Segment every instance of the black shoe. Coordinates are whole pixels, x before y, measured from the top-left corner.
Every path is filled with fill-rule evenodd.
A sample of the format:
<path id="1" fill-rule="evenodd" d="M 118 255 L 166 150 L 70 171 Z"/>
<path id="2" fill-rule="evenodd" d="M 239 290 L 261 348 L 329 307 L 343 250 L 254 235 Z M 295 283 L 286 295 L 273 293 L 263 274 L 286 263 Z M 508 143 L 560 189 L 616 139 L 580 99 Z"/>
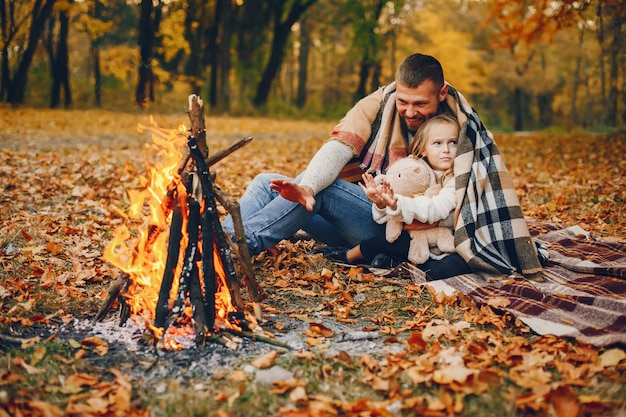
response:
<path id="1" fill-rule="evenodd" d="M 321 254 L 327 259 L 340 262 L 347 263 L 346 255 L 347 249 L 342 247 L 336 247 L 323 246 L 313 249 L 309 254 Z"/>
<path id="2" fill-rule="evenodd" d="M 379 253 L 381 254 L 376 255 L 372 261 L 371 260 L 370 266 L 374 268 L 385 269 L 391 269 L 397 267 L 402 261 L 389 256 L 383 253 Z"/>

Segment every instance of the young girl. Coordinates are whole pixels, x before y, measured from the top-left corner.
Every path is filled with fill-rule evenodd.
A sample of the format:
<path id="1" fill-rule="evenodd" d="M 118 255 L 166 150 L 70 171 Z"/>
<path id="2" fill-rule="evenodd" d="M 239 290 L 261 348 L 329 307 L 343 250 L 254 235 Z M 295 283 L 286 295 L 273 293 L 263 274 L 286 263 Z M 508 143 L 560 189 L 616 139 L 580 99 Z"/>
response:
<path id="1" fill-rule="evenodd" d="M 363 174 L 363 181 L 360 185 L 373 204 L 373 217 L 376 222 L 382 224 L 392 219 L 400 220 L 409 225 L 415 221 L 426 224 L 436 223 L 449 217 L 454 212 L 456 205 L 455 186 L 453 168 L 460 128 L 457 119 L 450 115 L 442 114 L 433 117 L 424 122 L 417 132 L 409 148 L 411 153 L 427 161 L 433 169 L 442 188 L 438 195 L 431 197 L 421 195 L 411 197 L 395 195 L 389 184 L 385 181 L 378 186 L 370 173 Z M 364 241 L 351 249 L 335 248 L 321 248 L 315 251 L 330 259 L 351 263 L 367 260 L 373 267 L 388 268 L 406 260 L 411 238 L 405 229 L 398 239 L 391 243 L 387 241 L 384 234 Z M 459 254 L 431 254 L 430 259 L 420 266 L 432 279 L 439 279 L 463 273 L 471 272 Z M 452 221 L 445 225 L 452 228 Z M 445 262 L 431 262 L 445 259 Z"/>

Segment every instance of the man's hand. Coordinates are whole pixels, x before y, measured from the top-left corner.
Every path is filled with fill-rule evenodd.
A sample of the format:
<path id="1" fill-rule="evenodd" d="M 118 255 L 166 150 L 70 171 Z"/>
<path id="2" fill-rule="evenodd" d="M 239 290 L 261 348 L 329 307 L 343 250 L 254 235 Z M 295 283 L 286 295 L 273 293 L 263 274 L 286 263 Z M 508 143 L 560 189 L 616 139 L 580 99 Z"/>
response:
<path id="1" fill-rule="evenodd" d="M 279 193 L 284 198 L 290 201 L 299 203 L 304 206 L 308 211 L 312 211 L 316 203 L 313 191 L 310 187 L 301 186 L 289 180 L 277 179 L 272 179 L 269 187 Z"/>
<path id="2" fill-rule="evenodd" d="M 409 231 L 412 230 L 427 230 L 433 228 L 437 226 L 437 223 L 423 223 L 416 220 L 412 222 L 412 223 L 403 225 L 403 230 Z"/>

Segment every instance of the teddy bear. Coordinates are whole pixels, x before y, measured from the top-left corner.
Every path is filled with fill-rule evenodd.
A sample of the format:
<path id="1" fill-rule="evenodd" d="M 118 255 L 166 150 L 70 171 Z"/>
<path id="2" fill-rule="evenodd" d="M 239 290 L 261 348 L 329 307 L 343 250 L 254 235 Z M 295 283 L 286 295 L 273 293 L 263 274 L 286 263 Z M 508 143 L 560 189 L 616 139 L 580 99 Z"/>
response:
<path id="1" fill-rule="evenodd" d="M 435 173 L 425 160 L 413 156 L 409 156 L 398 160 L 389 167 L 386 173 L 376 176 L 376 183 L 381 184 L 384 179 L 390 184 L 395 194 L 406 196 L 414 196 L 422 194 L 426 196 L 431 197 L 438 194 L 441 188 L 436 179 Z M 426 230 L 409 230 L 411 241 L 408 254 L 408 259 L 417 264 L 421 264 L 427 261 L 432 248 L 436 252 L 455 252 L 454 238 L 451 230 L 446 227 L 439 226 Z M 399 220 L 389 220 L 386 224 L 386 238 L 388 242 L 394 242 L 399 236 L 403 228 L 403 222 Z"/>

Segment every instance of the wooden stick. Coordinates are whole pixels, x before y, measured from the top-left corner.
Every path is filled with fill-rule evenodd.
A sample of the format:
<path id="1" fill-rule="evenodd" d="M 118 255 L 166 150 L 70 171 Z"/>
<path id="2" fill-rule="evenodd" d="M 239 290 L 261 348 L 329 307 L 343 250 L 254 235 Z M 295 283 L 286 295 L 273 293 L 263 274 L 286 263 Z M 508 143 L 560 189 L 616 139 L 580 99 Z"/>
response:
<path id="1" fill-rule="evenodd" d="M 199 274 L 197 262 L 194 260 L 188 263 L 190 269 L 188 286 L 189 290 L 189 300 L 192 307 L 195 333 L 196 336 L 195 341 L 197 346 L 203 347 L 205 344 L 205 340 L 207 329 L 205 305 L 199 280 Z M 200 214 L 200 204 L 194 199 L 190 198 L 189 204 L 188 235 L 190 244 L 197 247 L 199 240 Z M 187 271 L 183 270 L 184 275 Z"/>
<path id="2" fill-rule="evenodd" d="M 250 136 L 245 138 L 244 138 L 233 144 L 227 148 L 222 150 L 215 154 L 210 156 L 206 161 L 208 167 L 210 167 L 216 163 L 220 161 L 235 151 L 248 144 L 254 137 Z"/>
<path id="3" fill-rule="evenodd" d="M 180 243 L 182 235 L 182 227 L 183 219 L 180 202 L 177 201 L 173 209 L 172 220 L 170 227 L 170 232 L 168 244 L 166 263 L 159 293 L 158 299 L 155 310 L 155 320 L 154 325 L 157 327 L 163 327 L 169 311 L 169 307 L 171 296 L 171 289 L 180 254 Z"/>
<path id="4" fill-rule="evenodd" d="M 214 187 L 215 197 L 220 203 L 231 215 L 235 233 L 235 241 L 236 245 L 231 245 L 239 259 L 242 267 L 244 277 L 250 296 L 254 302 L 259 302 L 263 297 L 260 287 L 253 273 L 253 268 L 251 262 L 251 258 L 244 231 L 240 210 L 239 202 L 230 200 L 218 187 Z"/>
<path id="5" fill-rule="evenodd" d="M 198 95 L 193 94 L 188 97 L 189 105 L 188 116 L 191 124 L 190 129 L 191 134 L 196 138 L 199 149 L 203 158 L 204 159 L 208 157 L 209 151 L 206 141 L 206 134 L 204 118 L 204 113 L 203 102 Z"/>
<path id="6" fill-rule="evenodd" d="M 94 322 L 98 322 L 102 320 L 110 310 L 115 301 L 122 292 L 129 285 L 130 279 L 129 274 L 122 272 L 111 286 L 108 291 L 107 298 L 94 319 Z"/>
<path id="7" fill-rule="evenodd" d="M 206 319 L 205 319 L 207 326 L 209 332 L 213 332 L 215 325 L 215 304 L 216 282 L 214 259 L 214 232 L 210 214 L 208 208 L 203 215 L 201 224 L 202 236 L 202 266 L 204 285 L 204 299 Z"/>

